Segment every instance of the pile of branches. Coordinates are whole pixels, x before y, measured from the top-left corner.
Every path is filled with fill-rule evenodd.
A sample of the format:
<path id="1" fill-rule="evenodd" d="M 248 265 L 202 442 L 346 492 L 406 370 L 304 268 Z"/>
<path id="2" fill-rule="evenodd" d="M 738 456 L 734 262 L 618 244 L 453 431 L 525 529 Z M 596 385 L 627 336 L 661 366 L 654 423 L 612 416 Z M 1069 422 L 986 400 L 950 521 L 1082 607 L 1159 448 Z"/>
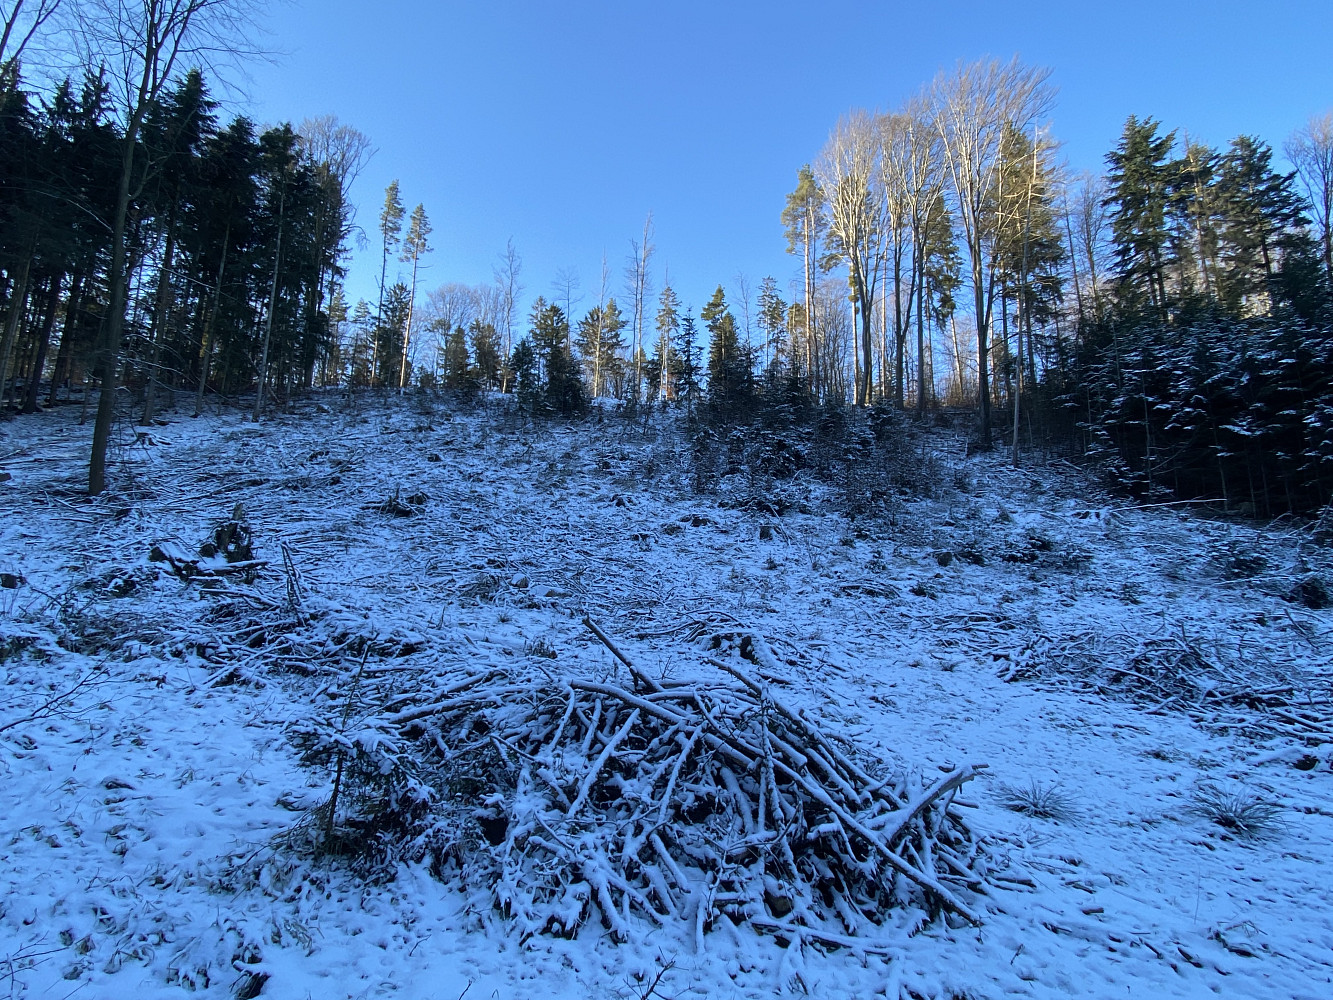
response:
<path id="1" fill-rule="evenodd" d="M 1309 675 L 1290 667 L 1282 668 L 1257 652 L 1231 658 L 1221 648 L 1181 631 L 1140 640 L 1129 636 L 1110 637 L 1088 632 L 1058 637 L 1038 635 L 1002 667 L 999 675 L 1006 681 L 1032 680 L 1136 702 L 1155 712 L 1182 711 L 1202 724 L 1214 727 L 1239 727 L 1287 736 L 1313 747 L 1333 742 L 1333 672 Z"/>
<path id="2" fill-rule="evenodd" d="M 455 865 L 478 903 L 515 921 L 523 935 L 575 936 L 596 917 L 616 940 L 629 938 L 632 921 L 690 921 L 700 939 L 722 916 L 794 940 L 865 946 L 856 936 L 905 907 L 918 926 L 944 915 L 977 922 L 969 894 L 984 891 L 987 851 L 954 809 L 956 792 L 985 765 L 954 767 L 928 783 L 910 774 L 889 775 L 771 695 L 768 681 L 743 669 L 735 646 L 728 643 L 727 659 L 711 658 L 715 674 L 691 680 L 654 680 L 630 666 L 631 685 L 589 678 L 551 676 L 536 662 L 456 677 L 432 694 L 414 693 L 391 699 L 386 709 L 350 724 L 346 714 L 298 727 L 295 735 L 308 763 L 335 770 L 339 787 L 321 817 L 339 844 L 376 855 L 382 863 L 429 858 L 442 878 Z"/>

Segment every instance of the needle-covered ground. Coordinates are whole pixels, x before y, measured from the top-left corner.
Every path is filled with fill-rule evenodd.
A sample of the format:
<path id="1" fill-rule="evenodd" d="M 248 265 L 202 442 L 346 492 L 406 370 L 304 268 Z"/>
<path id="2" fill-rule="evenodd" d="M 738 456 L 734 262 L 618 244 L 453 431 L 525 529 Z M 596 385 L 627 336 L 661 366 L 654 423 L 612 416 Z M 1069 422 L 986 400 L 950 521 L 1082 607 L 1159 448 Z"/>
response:
<path id="1" fill-rule="evenodd" d="M 755 483 L 742 471 L 699 493 L 687 433 L 663 417 L 532 426 L 498 405 L 466 409 L 424 396 L 327 396 L 255 425 L 233 411 L 123 433 L 108 493 L 91 500 L 80 491 L 90 432 L 73 406 L 0 424 L 0 729 L 0 992 L 22 997 L 119 996 L 432 997 L 873 997 L 1326 997 L 1333 994 L 1333 792 L 1328 538 L 1319 525 L 1257 525 L 1208 518 L 1183 506 L 1132 507 L 1060 460 L 1013 469 L 938 429 L 921 442 L 938 483 L 848 520 L 837 490 L 813 482 Z M 577 678 L 629 690 L 634 678 L 583 619 L 588 617 L 654 684 L 722 674 L 717 636 L 757 637 L 763 689 L 867 767 L 923 788 L 966 765 L 985 764 L 949 807 L 986 851 L 985 879 L 952 881 L 979 921 L 903 908 L 836 941 L 739 920 L 650 919 L 626 903 L 622 921 L 605 921 L 591 905 L 576 937 L 533 932 L 502 912 L 466 865 L 389 849 L 368 860 L 326 829 L 334 786 L 351 796 L 350 753 L 311 753 L 312 720 L 356 736 L 457 676 Z"/>

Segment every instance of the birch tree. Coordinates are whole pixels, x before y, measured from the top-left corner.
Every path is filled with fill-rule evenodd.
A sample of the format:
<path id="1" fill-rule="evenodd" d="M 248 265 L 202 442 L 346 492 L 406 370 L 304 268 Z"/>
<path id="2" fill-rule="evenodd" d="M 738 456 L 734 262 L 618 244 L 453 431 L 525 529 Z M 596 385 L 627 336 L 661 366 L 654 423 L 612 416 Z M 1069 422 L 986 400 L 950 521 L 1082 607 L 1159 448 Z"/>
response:
<path id="1" fill-rule="evenodd" d="M 1000 146 L 1007 127 L 1025 131 L 1049 110 L 1054 94 L 1047 82 L 1050 71 L 1024 66 L 1015 59 L 1007 63 L 992 60 L 963 65 L 937 76 L 929 91 L 935 108 L 934 124 L 942 145 L 947 178 L 956 200 L 957 215 L 969 259 L 977 342 L 978 399 L 982 445 L 989 446 L 991 438 L 990 333 L 995 291 L 992 245 L 989 240 L 991 196 L 1000 166 Z"/>

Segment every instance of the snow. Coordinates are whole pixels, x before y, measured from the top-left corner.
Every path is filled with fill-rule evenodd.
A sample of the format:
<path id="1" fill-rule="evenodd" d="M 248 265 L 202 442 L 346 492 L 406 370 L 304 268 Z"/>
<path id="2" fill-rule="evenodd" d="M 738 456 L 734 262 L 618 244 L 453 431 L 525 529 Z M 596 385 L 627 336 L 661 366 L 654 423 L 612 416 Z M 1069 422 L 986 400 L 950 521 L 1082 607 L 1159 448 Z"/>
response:
<path id="1" fill-rule="evenodd" d="M 425 397 L 324 395 L 257 426 L 231 411 L 121 435 L 109 493 L 91 501 L 80 492 L 89 433 L 72 406 L 0 426 L 0 571 L 24 578 L 0 595 L 0 935 L 0 981 L 12 996 L 230 996 L 260 973 L 265 997 L 644 997 L 657 979 L 656 996 L 995 997 L 1327 997 L 1333 994 L 1333 769 L 1328 741 L 1296 739 L 1268 713 L 1222 706 L 1208 716 L 1098 692 L 1088 677 L 1151 642 L 1181 636 L 1216 662 L 1325 693 L 1331 676 L 1329 614 L 1284 601 L 1286 581 L 1322 557 L 1296 525 L 1257 527 L 1210 520 L 1179 507 L 1129 508 L 1060 462 L 1010 470 L 995 455 L 967 458 L 945 433 L 934 439 L 954 483 L 932 498 L 902 501 L 883 522 L 846 521 L 814 490 L 807 512 L 757 517 L 690 490 L 687 441 L 663 422 L 603 415 L 580 425 L 534 429 L 500 407 L 464 412 Z M 469 888 L 405 865 L 390 882 L 370 882 L 300 851 L 304 816 L 331 793 L 332 775 L 300 765 L 289 728 L 347 695 L 249 646 L 198 581 L 184 583 L 147 554 L 160 541 L 190 553 L 240 502 L 252 527 L 260 577 L 219 583 L 259 608 L 288 606 L 285 541 L 305 595 L 345 636 L 373 639 L 374 661 L 411 678 L 518 662 L 542 645 L 557 655 L 547 666 L 605 678 L 624 670 L 580 622 L 589 614 L 653 677 L 698 671 L 709 655 L 700 640 L 726 626 L 767 636 L 787 680 L 779 696 L 890 765 L 928 774 L 973 761 L 990 767 L 964 790 L 966 820 L 990 842 L 998 875 L 973 903 L 985 914 L 979 927 L 891 914 L 862 949 L 826 949 L 722 924 L 697 945 L 693 927 L 651 926 L 619 946 L 594 921 L 577 940 L 519 936 Z M 1260 837 L 1237 837 L 1210 820 L 1199 804 L 1210 787 L 1250 795 L 1281 810 Z M 1015 789 L 1056 789 L 1062 814 L 1044 819 L 1004 807 Z M 1218 567 L 1236 546 L 1264 554 L 1267 570 L 1235 579 Z M 984 547 L 985 565 L 936 556 Z M 399 517 L 383 507 L 396 493 L 415 509 Z M 1083 673 L 1049 669 L 1080 656 L 1091 663 Z"/>

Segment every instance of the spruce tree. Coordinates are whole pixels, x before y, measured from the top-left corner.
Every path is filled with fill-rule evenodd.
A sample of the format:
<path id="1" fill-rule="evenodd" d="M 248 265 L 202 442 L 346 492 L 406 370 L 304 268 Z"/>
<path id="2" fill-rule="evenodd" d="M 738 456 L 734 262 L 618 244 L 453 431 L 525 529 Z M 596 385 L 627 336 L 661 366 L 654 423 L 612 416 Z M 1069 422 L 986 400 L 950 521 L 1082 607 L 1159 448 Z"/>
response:
<path id="1" fill-rule="evenodd" d="M 536 411 L 559 416 L 571 416 L 582 412 L 587 404 L 582 382 L 568 348 L 570 334 L 568 320 L 560 307 L 539 297 L 534 304 L 531 316 L 531 343 L 538 367 L 538 376 L 541 381 L 541 392 Z"/>
<path id="2" fill-rule="evenodd" d="M 615 299 L 611 298 L 603 305 L 595 306 L 579 321 L 576 345 L 586 379 L 593 397 L 599 397 L 605 394 L 608 387 L 622 384 L 624 371 L 620 356 L 625 347 L 623 333 L 628 323 L 620 311 Z"/>
<path id="3" fill-rule="evenodd" d="M 1306 229 L 1302 200 L 1295 190 L 1295 174 L 1282 174 L 1271 169 L 1272 150 L 1267 144 L 1248 136 L 1236 137 L 1222 160 L 1217 183 L 1222 218 L 1220 254 L 1225 273 L 1220 296 L 1234 315 L 1269 313 L 1279 293 L 1278 278 L 1286 252 L 1296 246 L 1296 237 Z"/>
<path id="4" fill-rule="evenodd" d="M 752 396 L 752 381 L 748 356 L 740 342 L 736 322 L 727 305 L 723 288 L 720 284 L 708 303 L 700 313 L 710 336 L 708 363 L 708 400 L 715 419 L 726 421 L 744 417 Z"/>
<path id="5" fill-rule="evenodd" d="M 1133 307 L 1150 307 L 1162 318 L 1166 317 L 1168 305 L 1165 277 L 1169 235 L 1166 214 L 1177 165 L 1168 158 L 1175 141 L 1175 132 L 1158 136 L 1158 123 L 1149 118 L 1141 122 L 1132 115 L 1126 122 L 1118 148 L 1107 156 L 1111 191 L 1107 201 L 1113 208 L 1111 220 L 1112 238 L 1119 279 L 1119 293 L 1123 302 Z"/>
<path id="6" fill-rule="evenodd" d="M 445 387 L 457 391 L 466 390 L 471 380 L 471 374 L 465 329 L 461 326 L 457 326 L 447 335 L 442 353 L 442 373 Z"/>
<path id="7" fill-rule="evenodd" d="M 679 338 L 680 348 L 680 366 L 677 384 L 678 399 L 686 403 L 688 415 L 693 419 L 702 391 L 700 380 L 701 371 L 697 327 L 696 322 L 691 309 L 687 309 L 682 321 Z"/>
<path id="8" fill-rule="evenodd" d="M 468 336 L 472 349 L 475 376 L 479 384 L 488 389 L 496 389 L 500 387 L 501 353 L 500 336 L 494 325 L 478 318 L 473 320 L 468 326 Z"/>
<path id="9" fill-rule="evenodd" d="M 778 291 L 776 279 L 768 275 L 761 281 L 758 297 L 758 325 L 764 336 L 764 361 L 766 368 L 781 364 L 787 355 L 786 332 L 786 318 L 787 306 Z"/>

